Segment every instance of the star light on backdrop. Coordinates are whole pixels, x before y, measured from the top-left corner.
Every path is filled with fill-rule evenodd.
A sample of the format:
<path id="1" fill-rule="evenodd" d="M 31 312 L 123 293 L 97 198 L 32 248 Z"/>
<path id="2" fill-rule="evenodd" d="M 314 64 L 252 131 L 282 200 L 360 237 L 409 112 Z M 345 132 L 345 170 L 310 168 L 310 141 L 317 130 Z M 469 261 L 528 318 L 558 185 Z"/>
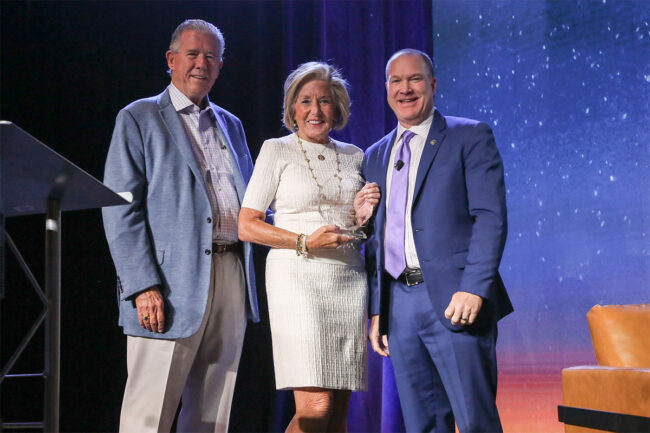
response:
<path id="1" fill-rule="evenodd" d="M 585 314 L 592 305 L 650 302 L 650 83 L 650 11 L 646 2 L 626 1 L 621 2 L 469 1 L 459 7 L 457 1 L 434 1 L 434 53 L 438 83 L 436 105 L 444 114 L 468 116 L 491 124 L 504 161 L 509 215 L 509 235 L 500 270 L 513 301 L 515 312 L 501 323 L 498 350 L 502 374 L 544 372 L 554 381 L 554 399 L 559 400 L 559 370 L 573 364 L 594 362 Z"/>

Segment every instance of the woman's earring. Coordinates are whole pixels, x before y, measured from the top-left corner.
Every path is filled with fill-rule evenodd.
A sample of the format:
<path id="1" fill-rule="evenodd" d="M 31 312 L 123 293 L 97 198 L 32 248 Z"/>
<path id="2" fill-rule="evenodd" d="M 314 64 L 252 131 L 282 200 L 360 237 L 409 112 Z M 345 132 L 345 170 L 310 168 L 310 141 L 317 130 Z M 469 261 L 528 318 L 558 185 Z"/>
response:
<path id="1" fill-rule="evenodd" d="M 298 130 L 298 126 L 296 121 L 294 118 L 293 125 L 293 126 L 296 131 Z"/>

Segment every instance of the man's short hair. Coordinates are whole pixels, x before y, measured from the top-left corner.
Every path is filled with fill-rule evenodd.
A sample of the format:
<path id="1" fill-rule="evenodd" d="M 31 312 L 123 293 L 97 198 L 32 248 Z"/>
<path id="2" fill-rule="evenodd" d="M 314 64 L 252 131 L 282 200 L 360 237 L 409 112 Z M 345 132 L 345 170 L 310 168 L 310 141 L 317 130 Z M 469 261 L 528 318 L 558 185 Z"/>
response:
<path id="1" fill-rule="evenodd" d="M 388 73 L 391 63 L 397 58 L 403 55 L 419 55 L 422 59 L 431 77 L 434 77 L 434 64 L 430 56 L 423 52 L 419 50 L 409 48 L 405 48 L 398 51 L 393 54 L 389 59 L 386 64 L 385 75 L 388 81 Z"/>
<path id="2" fill-rule="evenodd" d="M 171 37 L 169 48 L 170 51 L 177 53 L 179 48 L 181 35 L 186 31 L 194 31 L 201 34 L 212 34 L 217 38 L 218 42 L 219 60 L 223 60 L 223 53 L 225 49 L 225 42 L 223 34 L 217 27 L 210 23 L 200 19 L 189 19 L 184 21 L 176 28 Z"/>
<path id="3" fill-rule="evenodd" d="M 334 67 L 326 63 L 318 62 L 308 62 L 298 66 L 287 78 L 284 84 L 284 99 L 283 122 L 286 128 L 295 133 L 295 103 L 298 97 L 300 91 L 304 85 L 313 80 L 318 80 L 326 82 L 329 86 L 335 109 L 335 114 L 336 118 L 333 125 L 333 129 L 340 130 L 344 128 L 350 116 L 350 99 L 347 88 L 348 84 L 340 72 Z"/>

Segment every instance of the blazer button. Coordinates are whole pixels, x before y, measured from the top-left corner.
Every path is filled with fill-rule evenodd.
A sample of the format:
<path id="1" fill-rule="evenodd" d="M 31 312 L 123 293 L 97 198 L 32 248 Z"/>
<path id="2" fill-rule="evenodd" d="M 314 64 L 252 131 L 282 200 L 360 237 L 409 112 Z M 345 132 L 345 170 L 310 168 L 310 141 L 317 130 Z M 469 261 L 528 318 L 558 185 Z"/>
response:
<path id="1" fill-rule="evenodd" d="M 210 255 L 211 254 L 211 250 L 209 249 L 205 249 L 205 251 L 204 251 L 206 255 Z"/>
<path id="2" fill-rule="evenodd" d="M 207 223 L 212 223 L 212 218 L 210 217 L 207 218 Z"/>

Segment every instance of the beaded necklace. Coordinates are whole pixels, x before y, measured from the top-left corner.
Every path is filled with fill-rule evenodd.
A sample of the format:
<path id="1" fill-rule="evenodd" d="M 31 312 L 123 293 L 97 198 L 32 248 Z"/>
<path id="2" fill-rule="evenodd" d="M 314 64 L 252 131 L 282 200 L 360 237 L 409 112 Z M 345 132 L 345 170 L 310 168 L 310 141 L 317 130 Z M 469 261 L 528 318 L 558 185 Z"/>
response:
<path id="1" fill-rule="evenodd" d="M 311 165 L 310 159 L 308 157 L 305 149 L 299 136 L 296 134 L 298 144 L 309 169 L 311 176 L 315 183 L 318 189 L 320 199 L 323 201 L 327 200 L 323 192 L 323 186 L 318 181 L 314 171 Z M 339 155 L 336 144 L 330 138 L 328 143 L 324 145 L 327 148 L 329 144 L 332 144 L 335 154 L 336 168 L 336 172 L 334 176 L 338 181 L 338 199 L 341 195 L 342 179 L 340 175 L 340 162 Z M 318 158 L 324 161 L 324 158 Z M 322 156 L 322 153 L 318 156 Z"/>

